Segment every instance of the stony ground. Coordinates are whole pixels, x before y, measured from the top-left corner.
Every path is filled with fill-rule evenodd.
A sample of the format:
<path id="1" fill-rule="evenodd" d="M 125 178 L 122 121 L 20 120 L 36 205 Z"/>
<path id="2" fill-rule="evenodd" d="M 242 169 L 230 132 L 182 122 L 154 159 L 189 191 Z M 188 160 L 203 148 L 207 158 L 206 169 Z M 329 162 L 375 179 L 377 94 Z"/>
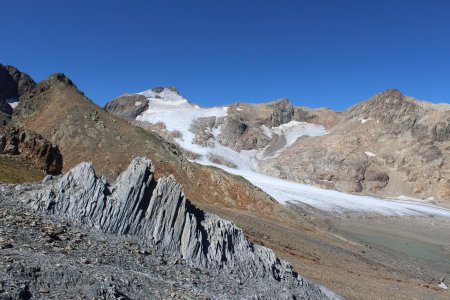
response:
<path id="1" fill-rule="evenodd" d="M 246 282 L 240 280 L 232 274 L 225 274 L 216 271 L 202 270 L 187 266 L 183 260 L 178 257 L 141 246 L 140 242 L 131 238 L 115 236 L 93 231 L 86 231 L 61 222 L 49 216 L 36 215 L 14 200 L 0 196 L 0 299 L 209 299 L 230 298 L 241 299 L 250 298 L 257 286 L 261 291 L 260 298 L 265 298 L 264 283 L 252 278 Z"/>

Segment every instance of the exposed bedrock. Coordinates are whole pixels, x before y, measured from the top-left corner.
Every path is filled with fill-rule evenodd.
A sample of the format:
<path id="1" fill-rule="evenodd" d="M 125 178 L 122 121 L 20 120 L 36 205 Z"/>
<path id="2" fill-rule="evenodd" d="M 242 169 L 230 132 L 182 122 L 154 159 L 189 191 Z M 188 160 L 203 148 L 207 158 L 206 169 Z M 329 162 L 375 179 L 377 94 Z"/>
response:
<path id="1" fill-rule="evenodd" d="M 105 110 L 115 115 L 123 118 L 129 120 L 134 120 L 139 115 L 149 108 L 149 101 L 145 96 L 138 94 L 125 94 L 108 102 L 105 107 Z"/>
<path id="2" fill-rule="evenodd" d="M 7 102 L 12 101 L 19 101 L 22 96 L 37 85 L 27 74 L 21 72 L 13 66 L 5 66 L 0 63 L 0 126 L 5 125 L 10 122 L 13 111 L 13 107 Z"/>
<path id="3" fill-rule="evenodd" d="M 0 130 L 0 154 L 19 156 L 22 160 L 33 165 L 48 174 L 60 174 L 62 169 L 63 160 L 59 150 L 58 146 L 52 144 L 45 139 L 40 135 L 32 131 L 26 129 L 8 126 Z"/>
<path id="4" fill-rule="evenodd" d="M 52 214 L 79 226 L 93 227 L 104 232 L 138 237 L 145 245 L 179 254 L 189 265 L 237 274 L 243 278 L 259 277 L 284 286 L 289 286 L 290 294 L 308 298 L 326 298 L 331 294 L 322 287 L 305 280 L 292 271 L 292 267 L 287 261 L 279 260 L 271 249 L 250 243 L 245 237 L 243 231 L 230 222 L 196 208 L 185 196 L 180 186 L 172 176 L 160 178 L 156 183 L 154 179 L 154 168 L 150 160 L 143 158 L 135 158 L 126 171 L 121 174 L 113 185 L 109 185 L 104 177 L 97 176 L 91 163 L 81 163 L 60 178 L 47 178 L 38 189 L 24 190 L 19 198 L 31 205 L 34 210 Z"/>
<path id="5" fill-rule="evenodd" d="M 24 94 L 29 91 L 37 85 L 32 78 L 26 74 L 23 73 L 16 68 L 15 67 L 6 65 L 6 66 L 0 64 L 0 101 L 11 99 L 18 99 Z"/>

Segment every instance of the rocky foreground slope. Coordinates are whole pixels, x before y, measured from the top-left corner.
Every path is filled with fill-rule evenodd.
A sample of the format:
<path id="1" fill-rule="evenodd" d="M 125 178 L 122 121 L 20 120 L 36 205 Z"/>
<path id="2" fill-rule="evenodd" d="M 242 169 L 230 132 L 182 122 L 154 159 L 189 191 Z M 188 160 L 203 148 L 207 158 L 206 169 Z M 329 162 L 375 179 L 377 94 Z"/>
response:
<path id="1" fill-rule="evenodd" d="M 287 262 L 278 259 L 270 249 L 250 243 L 245 237 L 242 231 L 231 223 L 197 208 L 186 199 L 179 184 L 171 177 L 164 177 L 155 182 L 153 165 L 148 159 L 136 158 L 111 186 L 104 177 L 97 177 L 91 163 L 81 163 L 61 177 L 47 177 L 42 183 L 17 186 L 1 186 L 0 204 L 5 212 L 1 222 L 2 238 L 2 263 L 6 267 L 1 269 L 1 292 L 12 297 L 22 295 L 51 297 L 61 295 L 68 297 L 80 296 L 107 299 L 149 298 L 156 295 L 169 296 L 166 279 L 173 283 L 179 280 L 177 287 L 169 290 L 186 297 L 274 299 L 322 299 L 338 297 L 321 286 L 309 282 L 296 274 Z M 18 209 L 11 203 L 18 200 L 38 214 L 39 222 L 68 222 L 68 224 L 45 229 L 52 245 L 52 250 L 59 253 L 53 257 L 43 250 L 45 246 L 19 233 L 25 230 L 35 231 L 36 221 L 28 223 L 16 232 L 12 232 L 7 224 L 16 217 L 8 209 Z M 142 264 L 139 268 L 133 259 L 120 251 L 114 251 L 111 247 L 124 241 L 142 249 L 149 249 L 161 259 L 159 267 L 154 258 L 139 257 Z M 88 232 L 84 241 L 75 245 L 69 242 L 64 251 L 59 252 L 60 241 L 70 241 L 69 232 L 76 228 Z M 199 280 L 195 283 L 186 283 L 185 272 L 195 272 Z M 29 214 L 20 212 L 18 220 L 31 219 Z M 122 260 L 132 262 L 127 266 L 118 261 Z M 105 255 L 105 260 L 100 260 L 99 253 Z M 79 249 L 87 246 L 91 242 L 91 249 Z M 25 238 L 31 245 L 22 243 Z M 163 269 L 165 274 L 159 274 L 158 270 Z M 95 257 L 95 262 L 86 257 Z M 104 240 L 99 246 L 98 239 Z M 90 264 L 99 265 L 94 269 Z M 68 250 L 67 246 L 77 248 Z M 39 249 L 31 252 L 34 247 Z"/>

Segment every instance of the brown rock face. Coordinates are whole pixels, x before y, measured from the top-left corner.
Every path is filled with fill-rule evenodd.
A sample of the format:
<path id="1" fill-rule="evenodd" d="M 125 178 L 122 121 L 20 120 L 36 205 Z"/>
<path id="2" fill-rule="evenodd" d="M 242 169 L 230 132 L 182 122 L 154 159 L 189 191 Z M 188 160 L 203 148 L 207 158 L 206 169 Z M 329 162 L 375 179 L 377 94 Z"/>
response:
<path id="1" fill-rule="evenodd" d="M 260 149 L 270 144 L 271 139 L 265 135 L 261 127 L 263 125 L 270 128 L 275 127 L 294 121 L 308 122 L 322 125 L 328 127 L 337 123 L 341 114 L 324 108 L 318 109 L 311 109 L 303 107 L 295 107 L 286 99 L 281 99 L 272 102 L 257 104 L 253 104 L 237 103 L 230 106 L 228 110 L 228 116 L 223 122 L 221 129 L 221 133 L 217 138 L 220 143 L 237 151 L 243 150 Z"/>
<path id="2" fill-rule="evenodd" d="M 63 161 L 62 157 L 57 146 L 50 143 L 40 135 L 32 131 L 20 128 L 8 127 L 3 130 L 0 134 L 0 154 L 17 155 L 21 158 L 21 160 L 31 164 L 48 174 L 56 175 L 61 173 Z"/>
<path id="3" fill-rule="evenodd" d="M 433 104 L 402 95 L 398 90 L 388 90 L 360 103 L 345 111 L 340 122 L 332 128 L 328 135 L 301 139 L 290 148 L 274 159 L 260 162 L 260 167 L 263 172 L 284 178 L 348 192 L 354 192 L 390 196 L 407 195 L 422 198 L 433 197 L 442 200 L 450 200 L 448 180 L 450 176 L 450 137 L 449 133 L 450 119 L 450 104 Z"/>

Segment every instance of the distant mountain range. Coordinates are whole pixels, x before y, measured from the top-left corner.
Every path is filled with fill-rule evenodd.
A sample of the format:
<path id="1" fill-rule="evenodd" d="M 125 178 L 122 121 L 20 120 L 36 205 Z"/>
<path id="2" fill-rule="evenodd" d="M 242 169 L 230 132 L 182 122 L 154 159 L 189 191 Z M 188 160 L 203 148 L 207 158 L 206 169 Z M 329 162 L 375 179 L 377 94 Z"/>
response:
<path id="1" fill-rule="evenodd" d="M 258 172 L 292 181 L 345 192 L 396 198 L 412 197 L 446 204 L 450 204 L 450 104 L 434 104 L 405 96 L 398 90 L 390 89 L 351 107 L 342 113 L 323 108 L 315 109 L 294 106 L 286 98 L 263 104 L 235 103 L 225 107 L 202 108 L 192 104 L 181 96 L 176 89 L 159 87 L 137 94 L 126 94 L 111 101 L 105 106 L 106 110 L 150 131 L 155 132 L 169 141 L 180 145 L 191 159 L 204 164 L 212 164 L 238 170 Z"/>

